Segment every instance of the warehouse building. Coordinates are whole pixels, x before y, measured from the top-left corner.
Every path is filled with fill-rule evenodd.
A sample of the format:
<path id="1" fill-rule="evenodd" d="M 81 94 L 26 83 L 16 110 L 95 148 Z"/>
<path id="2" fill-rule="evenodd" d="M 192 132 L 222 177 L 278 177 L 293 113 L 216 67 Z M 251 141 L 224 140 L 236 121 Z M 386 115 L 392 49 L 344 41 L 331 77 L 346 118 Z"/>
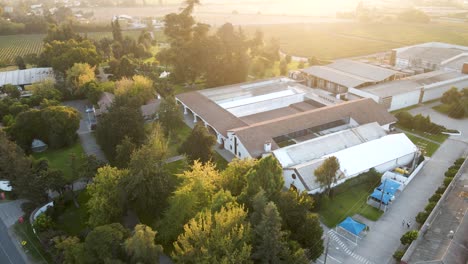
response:
<path id="1" fill-rule="evenodd" d="M 403 133 L 397 134 L 388 134 L 378 123 L 374 122 L 322 136 L 294 145 L 283 148 L 273 151 L 273 155 L 277 158 L 282 166 L 286 187 L 296 189 L 300 191 L 306 191 L 311 194 L 323 191 L 320 185 L 316 180 L 314 172 L 323 162 L 327 158 L 333 156 L 337 158 L 340 164 L 340 170 L 337 172 L 339 180 L 335 185 L 339 185 L 349 179 L 368 171 L 373 168 L 379 172 L 383 172 L 404 166 L 412 168 L 419 155 L 418 149 Z"/>
<path id="2" fill-rule="evenodd" d="M 18 86 L 24 89 L 26 85 L 27 86 L 39 82 L 50 79 L 50 80 L 54 80 L 54 74 L 52 68 L 33 68 L 29 69 L 10 71 L 0 72 L 0 87 L 1 87 L 7 84 Z"/>
<path id="3" fill-rule="evenodd" d="M 391 58 L 391 64 L 397 67 L 404 69 L 410 68 L 417 69 L 419 68 L 425 71 L 431 71 L 444 69 L 451 70 L 459 70 L 464 63 L 468 63 L 468 47 L 464 46 L 450 44 L 437 42 L 431 42 L 394 49 L 393 48 Z"/>
<path id="4" fill-rule="evenodd" d="M 441 98 L 444 93 L 453 87 L 461 89 L 468 87 L 468 64 L 464 64 L 467 65 L 461 70 L 439 70 L 417 75 L 391 82 L 379 84 L 360 89 L 350 89 L 349 94 L 363 98 L 371 98 L 378 103 L 383 105 L 390 111 L 396 110 Z"/>
<path id="5" fill-rule="evenodd" d="M 349 88 L 362 88 L 367 86 L 390 81 L 397 79 L 403 74 L 399 72 L 389 69 L 352 60 L 343 59 L 324 66 L 313 66 L 301 70 L 300 78 L 305 80 L 307 86 L 326 90 L 334 94 L 342 94 L 347 92 Z"/>
<path id="6" fill-rule="evenodd" d="M 217 137 L 218 143 L 238 158 L 257 158 L 270 153 L 274 150 L 334 132 L 369 123 L 376 122 L 386 130 L 390 130 L 391 125 L 396 122 L 395 118 L 371 99 L 364 99 L 347 102 L 343 102 L 328 95 L 324 91 L 307 87 L 287 78 L 276 78 L 270 80 L 234 85 L 211 89 L 191 92 L 177 95 L 176 100 L 182 106 L 185 115 L 192 117 L 193 122 L 202 122 Z"/>

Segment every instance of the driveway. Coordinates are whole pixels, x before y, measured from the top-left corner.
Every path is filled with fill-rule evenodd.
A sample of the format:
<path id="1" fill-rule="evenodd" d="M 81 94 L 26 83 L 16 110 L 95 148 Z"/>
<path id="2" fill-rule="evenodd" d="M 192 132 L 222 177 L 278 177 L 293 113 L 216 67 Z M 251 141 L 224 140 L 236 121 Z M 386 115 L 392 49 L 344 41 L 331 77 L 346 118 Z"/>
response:
<path id="1" fill-rule="evenodd" d="M 0 205 L 0 263 L 11 264 L 22 264 L 29 263 L 26 256 L 20 247 L 19 242 L 14 236 L 12 232 L 12 227 L 15 223 L 19 217 L 23 215 L 20 205 L 24 201 L 20 200 L 10 202 L 2 203 Z"/>
<path id="2" fill-rule="evenodd" d="M 62 104 L 67 106 L 72 107 L 79 111 L 81 114 L 82 119 L 80 121 L 80 126 L 77 132 L 84 150 L 87 155 L 94 155 L 100 160 L 107 163 L 108 161 L 105 156 L 100 147 L 97 143 L 93 133 L 90 128 L 90 123 L 93 119 L 92 115 L 86 113 L 86 106 L 90 104 L 85 100 L 76 100 L 72 101 L 67 101 Z"/>
<path id="3" fill-rule="evenodd" d="M 450 138 L 455 140 L 459 140 L 468 143 L 468 118 L 462 119 L 457 119 L 451 118 L 432 109 L 432 107 L 440 104 L 440 102 L 434 102 L 436 103 L 431 103 L 420 107 L 409 110 L 412 115 L 422 114 L 424 116 L 430 116 L 432 122 L 442 125 L 449 129 L 454 129 L 458 130 L 463 134 L 460 136 L 451 136 Z"/>
<path id="4" fill-rule="evenodd" d="M 394 202 L 389 210 L 376 222 L 372 222 L 368 223 L 370 230 L 366 237 L 360 241 L 356 247 L 344 246 L 337 245 L 340 241 L 347 242 L 344 238 L 331 237 L 335 240 L 332 244 L 334 246 L 330 252 L 332 258 L 328 259 L 329 263 L 393 263 L 392 255 L 396 251 L 400 244 L 400 238 L 409 228 L 402 226 L 402 220 L 411 221 L 415 229 L 415 217 L 417 213 L 423 210 L 427 203 L 429 198 L 441 184 L 444 178 L 444 173 L 448 167 L 468 149 L 466 144 L 461 144 L 457 141 L 448 139 L 439 149 L 425 165 L 419 173 L 410 183 Z"/>

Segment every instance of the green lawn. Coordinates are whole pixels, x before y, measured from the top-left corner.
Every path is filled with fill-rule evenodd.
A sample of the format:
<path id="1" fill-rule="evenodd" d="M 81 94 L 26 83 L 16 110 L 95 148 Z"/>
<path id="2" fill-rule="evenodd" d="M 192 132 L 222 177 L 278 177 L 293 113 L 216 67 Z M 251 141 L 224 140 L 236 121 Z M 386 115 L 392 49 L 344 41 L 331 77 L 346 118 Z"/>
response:
<path id="1" fill-rule="evenodd" d="M 445 142 L 445 141 L 449 136 L 445 134 L 433 134 L 416 130 L 409 130 L 404 128 L 400 126 L 396 126 L 400 129 L 406 132 L 410 132 L 411 133 L 416 134 L 425 138 L 441 143 L 441 144 Z"/>
<path id="2" fill-rule="evenodd" d="M 38 264 L 47 263 L 53 263 L 51 257 L 48 253 L 44 251 L 40 242 L 36 235 L 34 233 L 31 226 L 27 220 L 23 224 L 17 223 L 14 226 L 14 230 L 20 241 L 24 241 L 27 243 L 23 247 L 24 251 Z"/>
<path id="3" fill-rule="evenodd" d="M 331 228 L 335 226 L 349 216 L 359 214 L 368 219 L 374 221 L 378 220 L 383 213 L 376 208 L 371 206 L 366 203 L 367 199 L 371 192 L 366 186 L 365 184 L 359 184 L 347 189 L 346 191 L 336 195 L 330 200 L 327 206 L 322 206 L 319 212 L 322 222 L 326 225 Z"/>
<path id="4" fill-rule="evenodd" d="M 431 157 L 440 146 L 440 145 L 420 138 L 406 133 L 407 137 L 424 152 L 424 156 Z"/>
<path id="5" fill-rule="evenodd" d="M 67 148 L 57 149 L 58 150 L 53 149 L 49 149 L 43 152 L 39 153 L 34 153 L 32 156 L 36 159 L 42 158 L 46 158 L 49 162 L 50 166 L 55 169 L 59 169 L 62 170 L 66 178 L 72 178 L 72 170 L 70 164 L 70 157 L 73 153 L 78 159 L 84 155 L 84 151 L 78 139 L 75 144 Z"/>
<path id="6" fill-rule="evenodd" d="M 77 236 L 87 227 L 87 223 L 89 216 L 87 209 L 86 203 L 87 203 L 90 197 L 85 189 L 78 194 L 78 202 L 80 206 L 79 208 L 76 208 L 73 202 L 69 203 L 62 214 L 58 217 L 57 222 L 57 229 L 61 230 L 67 233 L 68 235 Z"/>

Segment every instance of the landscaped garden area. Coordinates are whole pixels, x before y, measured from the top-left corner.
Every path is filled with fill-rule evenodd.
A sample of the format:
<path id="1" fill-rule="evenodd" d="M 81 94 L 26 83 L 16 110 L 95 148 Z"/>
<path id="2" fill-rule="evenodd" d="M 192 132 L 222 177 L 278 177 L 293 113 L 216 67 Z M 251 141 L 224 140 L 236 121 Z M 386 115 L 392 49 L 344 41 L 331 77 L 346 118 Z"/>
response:
<path id="1" fill-rule="evenodd" d="M 405 111 L 395 113 L 395 116 L 398 120 L 396 127 L 403 131 L 408 137 L 412 142 L 420 148 L 424 155 L 429 157 L 433 155 L 440 146 L 448 137 L 448 135 L 442 133 L 445 132 L 452 132 L 452 130 L 446 128 L 440 125 L 431 122 L 429 115 L 425 117 L 420 114 L 413 116 L 409 113 Z"/>
<path id="2" fill-rule="evenodd" d="M 332 189 L 332 194 L 330 198 L 323 195 L 319 198 L 318 211 L 321 217 L 321 221 L 330 228 L 335 226 L 349 216 L 353 216 L 358 214 L 370 220 L 375 221 L 379 219 L 383 212 L 367 204 L 367 199 L 377 185 L 380 184 L 380 174 L 373 172 L 368 172 L 349 180 L 342 184 Z"/>
<path id="3" fill-rule="evenodd" d="M 49 149 L 43 152 L 38 153 L 34 153 L 32 156 L 36 159 L 45 158 L 49 161 L 49 166 L 54 169 L 62 170 L 64 174 L 66 179 L 72 178 L 72 166 L 70 166 L 71 156 L 73 155 L 77 158 L 83 157 L 84 151 L 78 139 L 72 146 L 64 148 L 58 149 Z"/>
<path id="4" fill-rule="evenodd" d="M 443 97 L 441 99 L 442 104 L 433 107 L 433 109 L 452 118 L 461 119 L 468 117 L 468 87 L 461 91 L 454 87 L 450 90 L 444 93 Z"/>

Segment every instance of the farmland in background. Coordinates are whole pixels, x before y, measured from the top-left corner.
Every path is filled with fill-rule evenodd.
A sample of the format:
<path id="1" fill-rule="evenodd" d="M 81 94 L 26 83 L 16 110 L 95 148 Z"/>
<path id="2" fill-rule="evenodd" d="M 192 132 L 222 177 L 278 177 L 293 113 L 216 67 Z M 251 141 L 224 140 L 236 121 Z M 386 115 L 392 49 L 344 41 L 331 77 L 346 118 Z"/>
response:
<path id="1" fill-rule="evenodd" d="M 0 36 L 0 64 L 7 65 L 14 64 L 14 61 L 17 56 L 23 56 L 29 54 L 35 53 L 39 54 L 43 48 L 43 38 L 46 36 L 43 34 L 33 34 L 29 35 L 16 35 Z M 105 37 L 112 38 L 112 32 L 93 32 L 91 33 L 87 33 L 88 38 L 97 40 L 101 39 Z M 123 34 L 124 36 L 128 36 L 136 39 L 139 35 L 141 31 L 124 31 Z M 155 38 L 160 40 L 162 34 L 155 32 Z"/>
<path id="2" fill-rule="evenodd" d="M 458 23 L 440 23 L 418 24 L 390 23 L 371 23 L 367 24 L 363 23 L 350 22 L 350 23 L 293 24 L 285 25 L 271 25 L 249 26 L 244 27 L 246 34 L 252 34 L 258 29 L 264 32 L 265 39 L 268 40 L 274 37 L 280 39 L 281 50 L 286 53 L 297 56 L 309 57 L 314 56 L 321 59 L 334 59 L 364 55 L 387 51 L 394 48 L 426 42 L 444 42 L 468 46 L 468 28 L 466 24 Z"/>

